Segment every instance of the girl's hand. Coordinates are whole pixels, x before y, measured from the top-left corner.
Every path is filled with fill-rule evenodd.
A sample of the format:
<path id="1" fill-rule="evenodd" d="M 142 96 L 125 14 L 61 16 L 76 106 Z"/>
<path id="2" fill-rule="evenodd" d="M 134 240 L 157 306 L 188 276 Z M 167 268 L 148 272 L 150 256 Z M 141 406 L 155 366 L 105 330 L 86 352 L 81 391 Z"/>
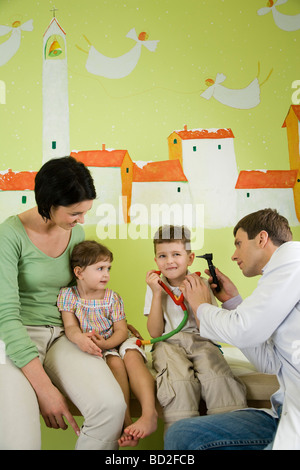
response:
<path id="1" fill-rule="evenodd" d="M 80 337 L 76 340 L 78 346 L 81 350 L 90 354 L 93 355 L 101 357 L 103 356 L 102 351 L 99 344 L 95 344 L 94 340 L 93 339 L 96 334 L 93 329 L 93 331 L 84 333 L 82 333 Z"/>
<path id="2" fill-rule="evenodd" d="M 96 347 L 101 348 L 100 350 L 104 350 L 109 349 L 106 344 L 106 341 L 104 337 L 94 331 L 92 333 L 92 341 Z"/>

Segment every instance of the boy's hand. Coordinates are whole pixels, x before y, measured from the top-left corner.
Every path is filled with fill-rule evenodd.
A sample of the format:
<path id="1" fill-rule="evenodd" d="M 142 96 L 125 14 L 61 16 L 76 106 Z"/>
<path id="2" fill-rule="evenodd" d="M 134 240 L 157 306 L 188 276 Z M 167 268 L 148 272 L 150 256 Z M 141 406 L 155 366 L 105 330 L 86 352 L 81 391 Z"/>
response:
<path id="1" fill-rule="evenodd" d="M 154 295 L 154 293 L 158 293 L 165 292 L 159 283 L 160 279 L 161 279 L 159 275 L 156 270 L 150 270 L 152 271 L 148 271 L 146 277 L 146 282 L 152 290 Z"/>
<path id="2" fill-rule="evenodd" d="M 140 339 L 143 339 L 139 332 L 133 325 L 129 324 L 127 324 L 127 327 L 130 332 L 136 337 Z"/>

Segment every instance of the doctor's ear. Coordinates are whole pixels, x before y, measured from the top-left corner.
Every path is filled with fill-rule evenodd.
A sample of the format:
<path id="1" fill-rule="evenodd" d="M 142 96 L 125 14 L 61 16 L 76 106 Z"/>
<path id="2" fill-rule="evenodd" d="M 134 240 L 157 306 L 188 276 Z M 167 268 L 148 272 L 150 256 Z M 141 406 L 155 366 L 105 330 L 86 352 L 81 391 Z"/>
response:
<path id="1" fill-rule="evenodd" d="M 260 247 L 264 248 L 267 243 L 269 239 L 268 233 L 264 230 L 260 232 L 258 236 L 259 236 L 259 243 Z"/>

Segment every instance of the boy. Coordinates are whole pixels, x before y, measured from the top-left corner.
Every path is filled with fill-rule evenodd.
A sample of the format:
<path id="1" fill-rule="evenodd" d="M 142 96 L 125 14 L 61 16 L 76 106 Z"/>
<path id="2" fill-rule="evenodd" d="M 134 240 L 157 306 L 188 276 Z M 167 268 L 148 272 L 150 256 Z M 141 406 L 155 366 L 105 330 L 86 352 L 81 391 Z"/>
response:
<path id="1" fill-rule="evenodd" d="M 199 416 L 199 405 L 201 396 L 205 400 L 208 414 L 219 413 L 240 408 L 247 407 L 245 388 L 233 375 L 218 346 L 212 342 L 200 336 L 193 313 L 189 305 L 185 302 L 189 314 L 187 323 L 181 331 L 167 340 L 155 343 L 153 353 L 153 365 L 157 373 L 157 397 L 163 409 L 165 430 L 173 423 L 186 417 Z M 190 233 L 187 228 L 175 226 L 165 226 L 159 228 L 154 238 L 155 261 L 163 276 L 162 280 L 173 292 L 178 297 L 181 293 L 179 288 L 188 273 L 188 267 L 192 265 L 195 255 L 190 250 Z M 176 305 L 159 284 L 160 278 L 156 271 L 152 270 L 147 273 L 146 279 L 147 285 L 144 313 L 147 317 L 147 326 L 149 333 L 152 337 L 158 337 L 176 328 L 182 319 L 183 313 L 181 307 Z M 211 303 L 217 304 L 211 291 Z"/>

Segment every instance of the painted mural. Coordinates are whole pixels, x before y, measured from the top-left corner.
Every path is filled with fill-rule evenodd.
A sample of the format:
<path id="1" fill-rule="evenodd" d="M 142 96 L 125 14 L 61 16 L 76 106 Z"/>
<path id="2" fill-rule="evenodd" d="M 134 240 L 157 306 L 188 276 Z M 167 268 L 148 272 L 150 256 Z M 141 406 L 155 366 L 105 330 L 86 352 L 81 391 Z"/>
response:
<path id="1" fill-rule="evenodd" d="M 0 174 L 1 221 L 13 213 L 34 205 L 33 189 L 35 172 L 47 160 L 70 154 L 87 165 L 94 177 L 99 198 L 87 220 L 87 224 L 132 224 L 156 226 L 167 221 L 172 211 L 172 222 L 215 229 L 233 226 L 242 215 L 267 206 L 276 207 L 295 226 L 300 222 L 300 138 L 300 106 L 288 100 L 276 128 L 272 128 L 272 132 L 286 138 L 285 152 L 277 158 L 277 168 L 267 167 L 260 169 L 247 167 L 235 142 L 245 139 L 238 124 L 242 117 L 231 112 L 242 113 L 264 107 L 266 93 L 274 92 L 272 81 L 278 63 L 264 64 L 265 74 L 262 78 L 260 60 L 256 77 L 249 80 L 247 86 L 230 86 L 230 66 L 226 75 L 199 65 L 205 75 L 216 77 L 205 79 L 206 89 L 195 92 L 199 101 L 198 112 L 189 119 L 189 113 L 184 113 L 184 123 L 170 119 L 174 127 L 164 122 L 165 133 L 155 134 L 155 122 L 148 120 L 143 132 L 152 134 L 152 141 L 162 140 L 167 143 L 167 150 L 158 157 L 147 159 L 143 152 L 134 152 L 126 147 L 126 141 L 117 148 L 110 148 L 110 140 L 93 149 L 93 142 L 87 146 L 89 130 L 85 128 L 85 143 L 74 149 L 70 132 L 70 123 L 76 111 L 70 104 L 70 70 L 76 70 L 70 60 L 68 36 L 60 9 L 53 6 L 48 12 L 43 32 L 40 27 L 39 41 L 42 54 L 39 64 L 42 77 L 42 107 L 39 112 L 42 125 L 42 157 L 31 170 L 20 167 L 12 169 L 4 151 L 1 160 L 5 166 Z M 116 55 L 108 54 L 101 47 L 102 33 L 79 34 L 73 31 L 72 58 L 81 57 L 80 78 L 87 88 L 91 80 L 100 80 L 104 91 L 115 82 L 129 83 L 137 73 L 149 74 L 165 45 L 163 39 L 151 39 L 146 31 L 137 34 L 137 28 L 129 26 L 122 46 Z M 4 38 L 0 46 L 0 69 L 27 52 L 22 46 L 28 33 L 34 31 L 35 18 L 25 21 L 16 20 L 10 25 L 1 24 L 0 35 Z M 277 9 L 288 0 L 269 1 L 267 6 L 257 9 L 251 3 L 247 7 L 257 14 L 259 27 L 264 28 L 265 15 L 271 12 L 276 27 L 284 34 L 292 34 L 291 41 L 300 41 L 300 14 L 288 15 Z M 119 102 L 121 114 L 122 99 L 148 92 L 143 90 L 126 93 Z M 173 57 L 175 65 L 178 58 L 175 49 L 170 48 L 168 57 Z M 204 119 L 210 107 L 215 110 L 214 118 Z M 165 96 L 175 92 L 169 83 L 164 89 Z M 208 7 L 206 2 L 192 2 L 195 8 Z M 223 1 L 213 1 L 209 4 L 222 6 Z M 251 125 L 250 113 L 244 125 Z M 211 5 L 213 17 L 218 14 Z M 189 93 L 183 89 L 177 95 Z M 212 125 L 216 126 L 204 126 L 208 120 Z M 135 139 L 136 135 L 133 131 L 130 138 Z M 195 61 L 202 57 L 200 52 Z M 116 40 L 115 51 L 119 47 Z M 269 27 L 275 26 L 269 21 Z"/>

